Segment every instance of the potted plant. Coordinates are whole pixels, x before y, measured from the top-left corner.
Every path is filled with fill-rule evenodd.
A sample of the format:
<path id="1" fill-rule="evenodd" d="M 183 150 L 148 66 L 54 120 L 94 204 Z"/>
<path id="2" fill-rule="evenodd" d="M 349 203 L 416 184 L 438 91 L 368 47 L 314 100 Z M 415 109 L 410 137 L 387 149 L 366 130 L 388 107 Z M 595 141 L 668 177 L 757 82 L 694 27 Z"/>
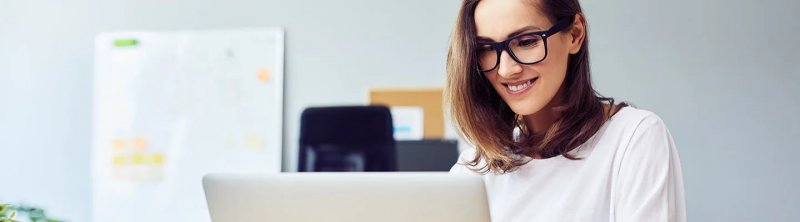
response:
<path id="1" fill-rule="evenodd" d="M 44 210 L 40 208 L 22 205 L 18 206 L 7 204 L 0 204 L 0 222 L 22 222 L 14 218 L 19 214 L 23 214 L 27 216 L 30 222 L 63 222 L 60 220 L 58 220 L 47 217 Z"/>

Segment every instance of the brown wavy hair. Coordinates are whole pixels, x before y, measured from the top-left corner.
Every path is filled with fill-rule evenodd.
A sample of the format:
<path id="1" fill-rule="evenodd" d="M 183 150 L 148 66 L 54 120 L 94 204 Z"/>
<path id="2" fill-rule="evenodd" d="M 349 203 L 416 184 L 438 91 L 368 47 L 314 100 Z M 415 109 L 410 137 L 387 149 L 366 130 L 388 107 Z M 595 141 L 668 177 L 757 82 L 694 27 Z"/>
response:
<path id="1" fill-rule="evenodd" d="M 528 162 L 521 156 L 535 156 L 543 158 L 550 158 L 560 155 L 573 160 L 579 159 L 568 152 L 584 143 L 598 131 L 610 115 L 627 105 L 625 103 L 605 109 L 604 103 L 614 104 L 614 99 L 600 96 L 593 88 L 590 74 L 587 32 L 581 48 L 577 53 L 569 55 L 565 79 L 556 96 L 554 110 L 558 115 L 554 123 L 542 133 L 534 133 L 526 127 L 522 117 L 513 112 L 491 85 L 489 81 L 478 68 L 475 52 L 476 46 L 476 28 L 474 20 L 474 13 L 479 0 L 464 0 L 460 9 L 452 35 L 447 58 L 447 76 L 445 94 L 446 105 L 449 113 L 461 136 L 474 145 L 476 149 L 476 157 L 466 164 L 471 170 L 482 173 L 490 172 L 501 173 L 511 172 Z M 553 22 L 583 13 L 578 0 L 539 0 L 538 8 Z M 519 128 L 519 138 L 515 139 L 513 134 L 514 128 Z M 486 163 L 478 165 L 482 160 Z"/>

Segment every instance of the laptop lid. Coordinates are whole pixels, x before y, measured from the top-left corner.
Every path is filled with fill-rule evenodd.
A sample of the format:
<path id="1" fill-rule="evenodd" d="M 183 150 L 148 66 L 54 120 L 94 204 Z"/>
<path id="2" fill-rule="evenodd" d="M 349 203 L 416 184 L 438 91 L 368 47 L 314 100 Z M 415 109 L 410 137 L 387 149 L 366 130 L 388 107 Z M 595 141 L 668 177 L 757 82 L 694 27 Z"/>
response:
<path id="1" fill-rule="evenodd" d="M 334 221 L 363 222 L 386 221 L 390 222 L 429 221 L 490 222 L 484 184 L 479 176 L 450 175 L 443 173 L 281 173 L 279 174 L 208 174 L 202 180 L 210 213 L 213 222 L 238 222 L 257 221 L 261 222 L 280 221 L 307 222 Z"/>

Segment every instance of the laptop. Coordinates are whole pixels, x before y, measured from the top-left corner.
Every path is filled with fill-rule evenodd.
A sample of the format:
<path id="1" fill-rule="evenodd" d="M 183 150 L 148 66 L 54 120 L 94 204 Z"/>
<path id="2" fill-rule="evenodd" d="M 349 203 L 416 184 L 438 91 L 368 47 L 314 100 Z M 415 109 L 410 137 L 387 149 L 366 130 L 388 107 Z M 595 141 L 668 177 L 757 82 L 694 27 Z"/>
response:
<path id="1" fill-rule="evenodd" d="M 435 222 L 490 222 L 486 193 L 481 177 L 440 173 L 399 172 L 387 173 L 357 172 L 359 173 L 286 173 L 264 174 L 210 174 L 205 176 L 202 181 L 212 222 L 247 222 L 251 221 L 266 222 L 316 222 L 333 221 L 366 222 L 384 221 L 389 222 Z"/>

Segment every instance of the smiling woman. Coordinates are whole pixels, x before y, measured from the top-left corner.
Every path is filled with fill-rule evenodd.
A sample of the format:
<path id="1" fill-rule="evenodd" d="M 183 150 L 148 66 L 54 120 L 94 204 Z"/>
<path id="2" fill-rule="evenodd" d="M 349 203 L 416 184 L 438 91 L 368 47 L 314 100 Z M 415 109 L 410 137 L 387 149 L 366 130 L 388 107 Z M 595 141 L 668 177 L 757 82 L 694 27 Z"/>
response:
<path id="1" fill-rule="evenodd" d="M 461 135 L 476 147 L 463 153 L 450 173 L 484 175 L 493 221 L 685 221 L 685 208 L 680 162 L 671 136 L 662 120 L 651 112 L 630 107 L 625 103 L 616 104 L 612 98 L 602 97 L 592 87 L 589 63 L 586 21 L 578 0 L 465 0 L 458 16 L 448 55 L 446 97 L 451 115 Z"/>

